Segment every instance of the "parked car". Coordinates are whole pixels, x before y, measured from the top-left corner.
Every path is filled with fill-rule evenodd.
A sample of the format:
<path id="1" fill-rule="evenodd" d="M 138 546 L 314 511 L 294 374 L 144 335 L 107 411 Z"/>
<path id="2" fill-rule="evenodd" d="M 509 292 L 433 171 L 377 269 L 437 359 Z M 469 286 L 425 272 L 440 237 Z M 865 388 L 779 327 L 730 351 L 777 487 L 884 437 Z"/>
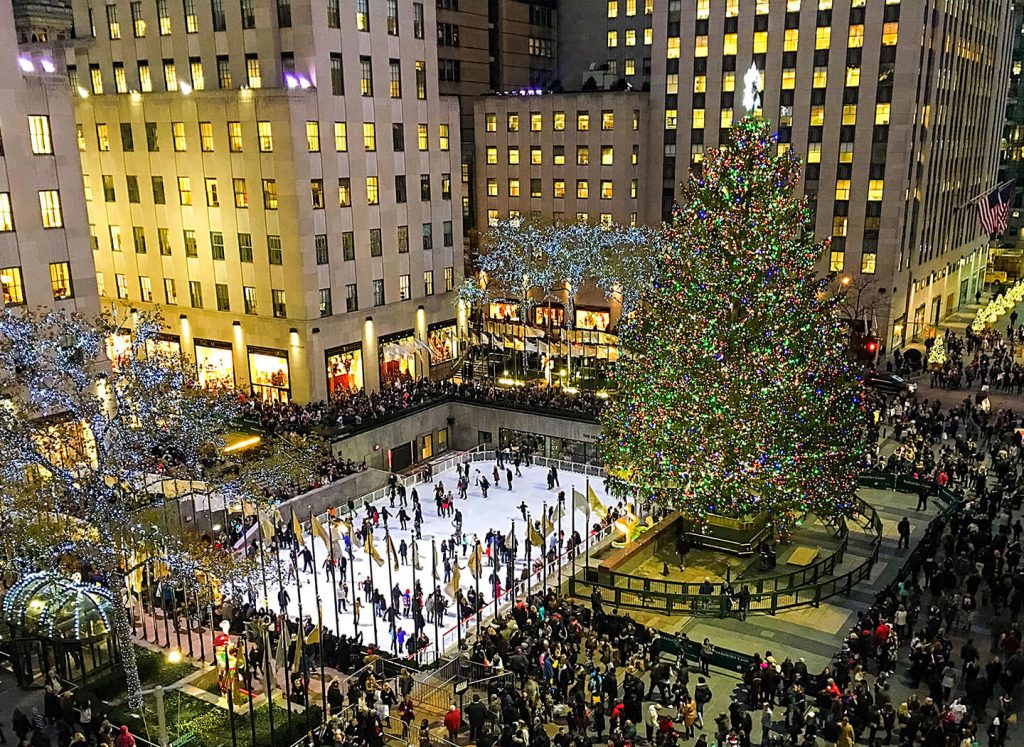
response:
<path id="1" fill-rule="evenodd" d="M 882 393 L 891 394 L 904 394 L 917 392 L 917 384 L 909 381 L 900 376 L 894 374 L 875 371 L 869 371 L 861 378 L 864 385 Z"/>

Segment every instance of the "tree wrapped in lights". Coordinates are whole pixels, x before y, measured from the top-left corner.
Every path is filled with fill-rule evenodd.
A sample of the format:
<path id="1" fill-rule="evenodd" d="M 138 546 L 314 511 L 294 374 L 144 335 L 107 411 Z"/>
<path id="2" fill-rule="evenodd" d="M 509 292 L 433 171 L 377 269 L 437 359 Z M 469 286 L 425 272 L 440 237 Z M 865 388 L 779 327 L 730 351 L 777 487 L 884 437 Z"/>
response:
<path id="1" fill-rule="evenodd" d="M 130 706 L 139 707 L 141 699 L 125 582 L 137 565 L 157 558 L 183 588 L 196 588 L 199 576 L 215 573 L 227 587 L 245 585 L 253 579 L 253 564 L 210 542 L 183 521 L 176 495 L 163 491 L 172 479 L 233 501 L 260 499 L 262 489 L 310 479 L 317 454 L 314 447 L 272 446 L 265 459 L 231 465 L 224 471 L 205 470 L 204 465 L 232 459 L 222 454 L 223 438 L 238 414 L 236 397 L 210 394 L 197 388 L 194 368 L 177 356 L 159 352 L 160 318 L 141 314 L 123 320 L 113 312 L 93 322 L 61 311 L 15 313 L 7 309 L 0 313 L 0 454 L 0 473 L 5 489 L 0 495 L 0 536 L 12 571 L 22 574 L 47 571 L 98 579 L 112 591 L 112 625 L 124 666 Z M 131 338 L 130 350 L 110 362 L 105 358 L 109 339 L 118 336 Z M 213 474 L 231 474 L 227 480 Z"/>
<path id="2" fill-rule="evenodd" d="M 620 327 L 623 354 L 616 372 L 620 394 L 604 412 L 601 445 L 607 468 L 618 487 L 664 503 L 701 524 L 708 514 L 747 516 L 766 511 L 777 528 L 787 528 L 807 510 L 828 518 L 851 511 L 861 447 L 861 421 L 843 338 L 834 311 L 835 301 L 814 270 L 824 248 L 810 237 L 805 203 L 793 195 L 800 175 L 799 160 L 789 152 L 779 154 L 768 124 L 750 117 L 735 126 L 726 148 L 709 152 L 701 168 L 691 175 L 682 205 L 658 245 L 655 282 L 649 298 Z"/>

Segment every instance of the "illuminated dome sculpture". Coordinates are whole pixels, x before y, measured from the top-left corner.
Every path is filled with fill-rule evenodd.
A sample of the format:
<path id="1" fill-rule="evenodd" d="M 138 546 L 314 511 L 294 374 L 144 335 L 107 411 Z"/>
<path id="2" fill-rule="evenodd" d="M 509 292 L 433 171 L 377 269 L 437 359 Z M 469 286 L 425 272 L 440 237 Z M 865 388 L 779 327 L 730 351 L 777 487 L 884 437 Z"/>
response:
<path id="1" fill-rule="evenodd" d="M 2 607 L 3 618 L 11 627 L 35 637 L 64 642 L 89 642 L 106 638 L 112 630 L 112 615 L 110 591 L 102 587 L 83 583 L 49 572 L 39 572 L 25 576 L 11 587 L 3 598 Z"/>

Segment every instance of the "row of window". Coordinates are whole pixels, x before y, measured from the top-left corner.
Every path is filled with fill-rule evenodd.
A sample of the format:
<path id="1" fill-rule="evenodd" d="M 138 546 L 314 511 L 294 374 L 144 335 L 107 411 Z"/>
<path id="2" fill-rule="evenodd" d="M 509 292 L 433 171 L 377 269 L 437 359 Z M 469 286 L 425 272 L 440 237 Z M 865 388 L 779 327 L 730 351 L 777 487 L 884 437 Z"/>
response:
<path id="1" fill-rule="evenodd" d="M 247 180 L 243 178 L 231 178 L 234 208 L 247 209 L 250 203 Z M 279 206 L 277 181 L 273 179 L 262 179 L 263 208 L 267 210 L 277 210 Z M 218 177 L 204 177 L 206 205 L 210 207 L 221 207 L 221 201 Z M 313 209 L 326 209 L 326 195 L 323 179 L 311 179 L 310 184 L 310 198 Z M 192 177 L 177 177 L 179 205 L 190 206 L 194 204 Z M 380 185 L 378 176 L 367 176 L 365 180 L 366 205 L 380 205 Z M 352 207 L 352 186 L 350 177 L 338 178 L 338 207 Z M 137 175 L 126 175 L 127 198 L 130 204 L 141 204 L 141 193 Z M 117 202 L 117 192 L 113 175 L 105 174 L 101 177 L 105 203 Z M 151 180 L 154 204 L 167 204 L 162 176 L 154 176 Z M 408 201 L 406 175 L 395 175 L 395 195 L 397 203 L 404 204 Z M 423 173 L 420 177 L 420 201 L 430 201 L 432 197 L 431 176 Z M 441 176 L 441 200 L 451 200 L 451 175 L 444 172 Z M 86 201 L 91 202 L 93 198 L 91 185 L 86 174 L 84 180 Z"/>
<path id="2" fill-rule="evenodd" d="M 156 13 L 158 32 L 162 37 L 172 34 L 175 19 L 183 19 L 186 33 L 194 34 L 199 32 L 201 23 L 198 8 L 204 4 L 203 0 L 182 0 L 183 16 L 172 16 L 170 0 L 156 0 Z M 129 4 L 132 34 L 136 38 L 145 38 L 148 26 L 142 0 L 134 0 Z M 228 15 L 225 8 L 225 0 L 209 0 L 211 28 L 216 32 L 226 31 Z M 107 4 L 105 10 L 108 37 L 112 40 L 121 40 L 123 31 L 117 4 Z M 242 29 L 256 29 L 256 0 L 237 0 Z M 398 0 L 384 0 L 386 11 L 385 21 L 388 35 L 399 36 Z M 355 25 L 359 31 L 370 32 L 370 0 L 356 0 Z M 278 27 L 285 28 L 292 26 L 292 0 L 275 0 Z M 326 21 L 329 28 L 340 28 L 342 19 L 339 0 L 326 0 Z M 415 37 L 422 39 L 424 26 L 424 8 L 422 3 L 416 1 L 413 5 L 413 28 Z M 94 12 L 90 7 L 89 14 L 91 36 L 96 36 Z"/>
<path id="3" fill-rule="evenodd" d="M 48 117 L 35 116 L 29 118 L 34 153 L 45 154 L 53 153 L 50 141 Z M 227 145 L 230 153 L 244 153 L 246 139 L 241 121 L 228 121 L 227 126 Z M 274 151 L 273 127 L 271 121 L 256 121 L 256 141 L 259 152 L 270 153 Z M 198 125 L 200 150 L 205 153 L 214 152 L 216 137 L 213 122 L 201 121 Z M 321 123 L 317 121 L 306 121 L 305 133 L 308 152 L 320 152 L 322 147 L 321 138 Z M 185 152 L 189 149 L 185 122 L 171 122 L 171 139 L 174 152 Z M 347 152 L 349 147 L 347 122 L 333 122 L 333 147 L 336 152 Z M 144 122 L 147 152 L 160 152 L 159 124 L 155 122 Z M 109 125 L 104 122 L 95 125 L 97 150 L 108 153 L 111 149 L 111 134 Z M 119 125 L 122 152 L 135 152 L 134 128 L 129 121 Z M 377 151 L 377 130 L 375 122 L 363 123 L 363 144 L 365 152 Z M 405 152 L 405 125 L 395 122 L 392 126 L 392 147 L 395 152 Z M 429 125 L 420 122 L 416 127 L 416 142 L 418 150 L 425 152 L 430 149 Z M 451 143 L 449 124 L 438 124 L 438 146 L 441 151 L 449 152 Z M 87 150 L 84 127 L 79 123 L 76 127 L 78 149 L 83 152 Z"/>
<path id="4" fill-rule="evenodd" d="M 58 190 L 38 190 L 41 223 L 44 228 L 63 228 L 63 218 L 60 194 Z M 9 192 L 0 192 L 0 233 L 15 231 L 15 217 Z"/>
<path id="5" fill-rule="evenodd" d="M 180 91 L 188 93 L 207 89 L 204 65 L 200 57 L 192 55 L 189 59 L 189 81 L 180 75 L 176 61 L 171 58 L 161 60 L 164 88 L 168 92 Z M 262 89 L 263 76 L 259 56 L 254 53 L 245 55 L 245 85 L 251 89 Z M 336 53 L 330 53 L 331 92 L 339 97 L 345 95 L 343 56 Z M 374 95 L 373 63 L 371 56 L 360 56 L 360 94 L 366 98 Z M 234 84 L 229 55 L 217 55 L 216 60 L 216 80 L 219 89 L 232 89 Z M 390 58 L 388 87 L 390 98 L 402 98 L 401 60 Z M 153 73 L 148 59 L 137 60 L 138 89 L 144 93 L 153 92 Z M 115 92 L 123 94 L 131 92 L 124 61 L 114 61 L 112 65 Z M 427 97 L 426 62 L 418 59 L 414 64 L 416 98 L 424 101 Z M 90 63 L 89 68 L 89 83 L 93 94 L 102 95 L 105 91 L 102 69 L 98 63 Z M 283 75 L 282 84 L 294 85 L 294 57 L 292 53 L 282 53 L 281 67 Z M 70 84 L 76 90 L 81 87 L 77 66 L 71 64 L 68 68 Z"/>
<path id="6" fill-rule="evenodd" d="M 179 305 L 178 285 L 175 278 L 163 278 L 163 300 L 157 301 L 154 297 L 151 276 L 138 275 L 138 300 L 150 303 L 160 302 L 170 306 Z M 0 269 L 0 281 L 6 305 L 25 305 L 25 298 L 20 267 Z M 69 269 L 66 263 L 55 263 L 50 265 L 54 299 L 71 298 Z M 243 285 L 241 291 L 243 310 L 246 315 L 259 315 L 258 293 L 255 286 Z M 214 283 L 215 308 L 221 312 L 230 312 L 232 308 L 229 284 Z M 271 308 L 274 318 L 287 318 L 287 303 L 285 290 L 271 288 Z M 189 304 L 194 309 L 205 309 L 202 281 L 188 280 Z M 332 288 L 322 288 L 318 290 L 319 312 L 321 317 L 333 316 L 334 312 Z M 345 311 L 351 313 L 359 310 L 358 285 L 353 283 L 345 286 Z M 116 298 L 123 300 L 130 299 L 128 276 L 121 273 L 114 273 Z M 373 307 L 386 305 L 384 279 L 373 279 L 372 283 Z M 399 301 L 409 300 L 412 296 L 410 274 L 401 274 L 399 278 Z M 423 273 L 423 296 L 431 296 L 435 294 L 434 271 L 426 269 Z M 454 290 L 454 267 L 445 267 L 444 272 L 445 293 Z M 96 272 L 97 288 L 101 297 L 107 296 L 104 273 Z M 58 296 L 59 291 L 70 295 Z"/>
<path id="7" fill-rule="evenodd" d="M 600 199 L 612 199 L 614 195 L 614 185 L 612 180 L 599 180 L 599 193 Z M 538 178 L 530 178 L 529 183 L 529 197 L 534 198 L 544 198 L 542 180 Z M 557 199 L 565 198 L 566 188 L 566 181 L 562 179 L 553 179 L 551 196 Z M 590 180 L 576 180 L 576 198 L 581 199 L 586 199 L 590 197 Z M 517 198 L 522 196 L 520 179 L 511 177 L 508 181 L 507 196 L 513 198 Z M 487 178 L 487 196 L 494 197 L 499 196 L 498 180 L 493 178 Z M 638 180 L 632 179 L 630 185 L 630 197 L 636 199 L 638 191 Z"/>
<path id="8" fill-rule="evenodd" d="M 627 17 L 631 17 L 637 15 L 638 0 L 608 0 L 607 7 L 607 18 L 619 18 L 620 12 Z M 654 0 L 642 0 L 643 10 L 644 15 L 653 15 Z"/>
<path id="9" fill-rule="evenodd" d="M 582 145 L 576 147 L 576 165 L 585 166 L 591 165 L 591 146 Z M 544 161 L 544 150 L 542 146 L 529 146 L 529 165 L 542 165 Z M 614 165 L 614 147 L 610 145 L 602 145 L 600 149 L 600 164 L 606 166 Z M 557 166 L 566 165 L 565 146 L 561 145 L 555 145 L 551 147 L 552 157 L 552 163 Z M 521 163 L 521 150 L 519 146 L 508 146 L 507 151 L 507 162 L 511 165 L 517 165 Z M 497 146 L 486 146 L 485 157 L 487 165 L 495 165 L 499 163 L 499 150 Z M 632 166 L 638 164 L 639 145 L 633 145 L 630 157 Z"/>
<path id="10" fill-rule="evenodd" d="M 847 34 L 847 49 L 858 49 L 864 47 L 865 35 L 865 24 L 851 24 Z M 882 47 L 894 47 L 898 44 L 899 25 L 897 21 L 883 23 L 881 41 Z M 832 45 L 832 26 L 816 26 L 814 46 L 814 50 L 829 50 Z M 786 28 L 783 34 L 783 52 L 797 52 L 799 48 L 800 33 L 798 28 Z M 721 56 L 734 56 L 738 53 L 739 45 L 738 32 L 723 34 Z M 695 35 L 693 57 L 698 58 L 708 58 L 710 50 L 710 37 L 707 33 Z M 761 30 L 753 32 L 753 54 L 764 54 L 768 52 L 768 31 Z M 680 58 L 681 40 L 676 36 L 667 39 L 667 59 L 676 59 Z M 609 48 L 618 46 L 618 32 L 609 30 L 607 41 Z M 635 46 L 635 32 L 626 31 L 626 46 Z M 630 45 L 629 33 L 633 33 L 633 41 Z"/>
<path id="11" fill-rule="evenodd" d="M 525 116 L 517 112 L 507 112 L 504 118 L 506 132 L 514 133 L 520 131 L 521 121 Z M 577 110 L 576 115 L 576 130 L 582 132 L 589 131 L 591 127 L 591 115 L 589 110 Z M 611 110 L 601 110 L 599 122 L 601 131 L 613 131 L 615 127 L 615 112 Z M 544 115 L 540 112 L 529 112 L 528 116 L 529 132 L 542 132 L 544 125 Z M 566 113 L 562 111 L 554 111 L 551 120 L 553 132 L 566 131 Z M 496 133 L 498 129 L 498 117 L 496 113 L 485 112 L 485 132 Z M 640 110 L 633 110 L 631 125 L 632 130 L 637 131 L 640 127 Z"/>
<path id="12" fill-rule="evenodd" d="M 236 237 L 239 262 L 248 264 L 254 262 L 253 234 L 239 232 Z M 267 234 L 266 239 L 268 265 L 283 265 L 283 253 L 281 236 Z M 211 259 L 223 262 L 226 258 L 224 233 L 219 231 L 210 231 L 209 236 Z M 325 265 L 330 262 L 330 252 L 327 234 L 317 234 L 314 241 L 316 264 Z M 120 225 L 112 224 L 107 226 L 111 252 L 122 252 L 126 247 L 126 239 Z M 382 228 L 373 228 L 368 230 L 369 248 L 369 257 L 379 257 L 383 256 L 383 243 Z M 147 254 L 149 249 L 145 227 L 132 226 L 132 247 L 137 254 Z M 157 227 L 157 244 L 160 256 L 173 256 L 173 251 L 170 230 L 165 227 Z M 183 229 L 183 242 L 185 257 L 198 258 L 198 243 L 195 229 Z M 341 234 L 342 257 L 346 261 L 352 261 L 356 259 L 354 231 L 346 231 Z M 409 253 L 410 239 L 409 225 L 396 226 L 396 234 L 398 254 Z M 422 223 L 421 246 L 427 252 L 434 248 L 432 223 Z M 442 227 L 444 247 L 452 247 L 454 239 L 452 221 L 444 221 Z M 93 251 L 99 251 L 99 242 L 95 225 L 90 223 L 90 234 Z"/>
<path id="13" fill-rule="evenodd" d="M 14 267 L 0 268 L 0 285 L 5 306 L 21 306 L 27 303 L 21 267 Z M 74 298 L 74 291 L 69 262 L 56 262 L 49 264 L 52 298 L 57 301 L 70 299 Z"/>
<path id="14" fill-rule="evenodd" d="M 621 35 L 625 47 L 633 47 L 637 45 L 638 34 L 636 29 L 626 29 Z M 607 46 L 610 48 L 615 48 L 619 46 L 620 34 L 619 30 L 609 30 L 607 33 Z M 650 46 L 653 42 L 653 32 L 652 28 L 648 27 L 642 30 L 642 37 L 644 46 Z"/>

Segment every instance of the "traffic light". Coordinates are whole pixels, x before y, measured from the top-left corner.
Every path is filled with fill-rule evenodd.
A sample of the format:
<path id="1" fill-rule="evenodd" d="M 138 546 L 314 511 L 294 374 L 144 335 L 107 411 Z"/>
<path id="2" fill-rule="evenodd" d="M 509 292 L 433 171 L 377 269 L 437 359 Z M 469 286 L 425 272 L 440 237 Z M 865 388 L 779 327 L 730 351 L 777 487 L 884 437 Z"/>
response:
<path id="1" fill-rule="evenodd" d="M 873 356 L 878 352 L 879 344 L 877 340 L 873 338 L 869 338 L 866 343 L 865 348 L 869 355 Z"/>

